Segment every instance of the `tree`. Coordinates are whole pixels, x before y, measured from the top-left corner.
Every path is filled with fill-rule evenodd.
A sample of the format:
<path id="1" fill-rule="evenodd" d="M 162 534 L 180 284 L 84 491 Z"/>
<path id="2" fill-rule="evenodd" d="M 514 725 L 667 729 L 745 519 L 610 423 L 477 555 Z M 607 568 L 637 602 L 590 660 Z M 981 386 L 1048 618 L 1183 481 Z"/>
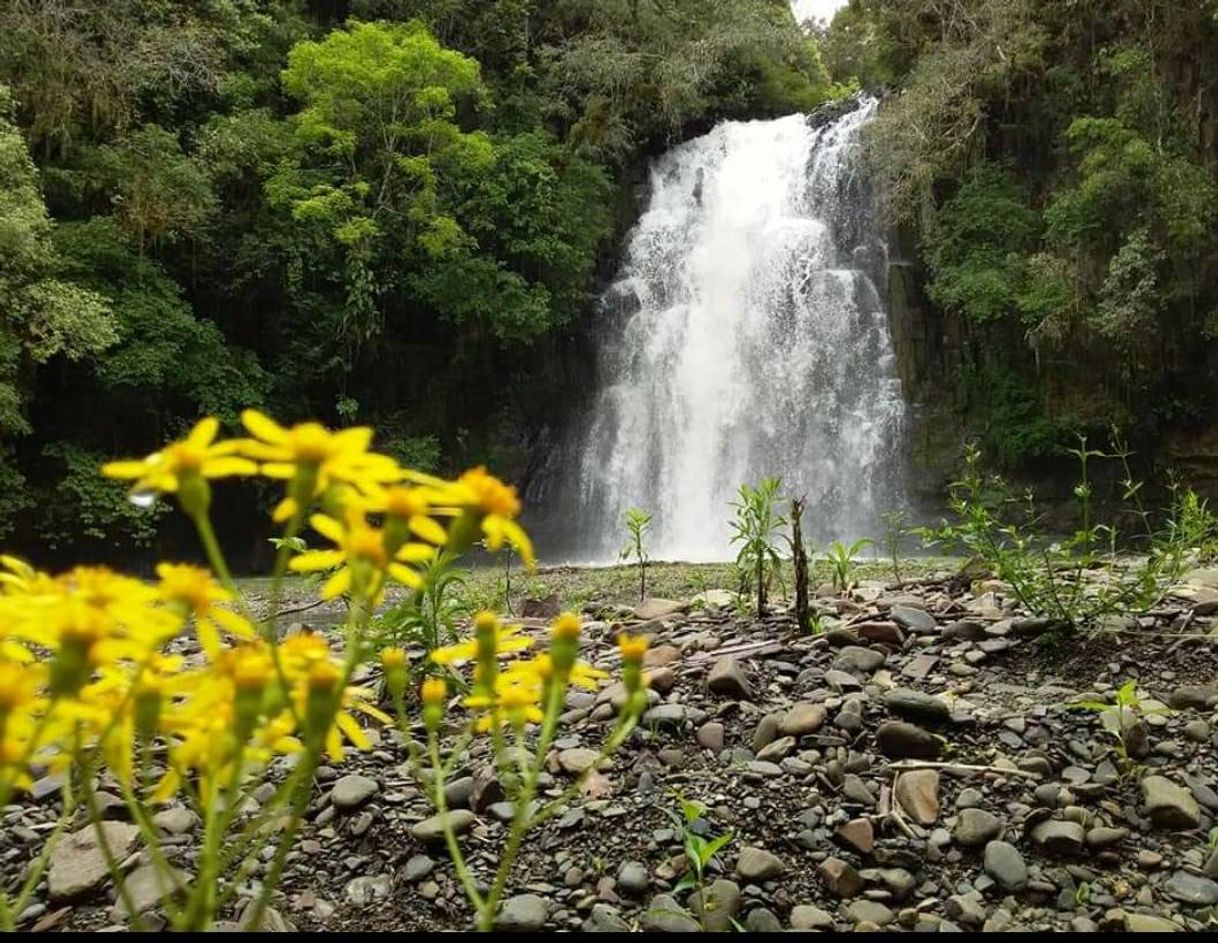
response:
<path id="1" fill-rule="evenodd" d="M 0 85 L 0 436 L 31 431 L 24 412 L 32 369 L 58 356 L 75 362 L 107 349 L 119 339 L 113 312 L 102 297 L 60 277 L 61 262 L 52 240 L 52 225 L 38 187 L 36 171 L 22 137 L 11 119 L 12 100 L 7 87 Z"/>

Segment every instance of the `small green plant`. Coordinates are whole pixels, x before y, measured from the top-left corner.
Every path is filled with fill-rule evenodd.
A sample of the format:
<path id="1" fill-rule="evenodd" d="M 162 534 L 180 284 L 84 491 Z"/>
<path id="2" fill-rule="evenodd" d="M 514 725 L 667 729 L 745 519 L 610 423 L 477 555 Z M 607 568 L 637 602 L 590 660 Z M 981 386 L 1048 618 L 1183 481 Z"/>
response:
<path id="1" fill-rule="evenodd" d="M 909 531 L 908 524 L 908 517 L 905 510 L 890 510 L 882 515 L 884 527 L 884 547 L 891 561 L 894 580 L 897 585 L 903 584 L 900 565 L 900 557 L 902 540 Z"/>
<path id="2" fill-rule="evenodd" d="M 855 559 L 865 548 L 872 545 L 873 541 L 867 538 L 863 538 L 847 546 L 840 541 L 835 541 L 825 553 L 825 557 L 831 567 L 831 580 L 834 587 L 840 592 L 844 593 L 852 588 Z"/>
<path id="3" fill-rule="evenodd" d="M 736 592 L 732 594 L 731 601 L 732 609 L 736 617 L 743 619 L 748 618 L 753 612 L 753 607 L 750 595 L 746 592 Z"/>
<path id="4" fill-rule="evenodd" d="M 1031 614 L 1052 620 L 1070 631 L 1079 627 L 1102 628 L 1111 618 L 1137 615 L 1153 607 L 1190 564 L 1197 550 L 1216 533 L 1216 518 L 1193 491 L 1172 487 L 1172 499 L 1157 528 L 1153 516 L 1140 503 L 1141 482 L 1135 481 L 1129 469 L 1129 453 L 1118 440 L 1112 454 L 1088 449 L 1086 437 L 1080 437 L 1079 447 L 1068 451 L 1078 460 L 1079 477 L 1074 489 L 1080 528 L 1061 540 L 1050 540 L 1043 532 L 1043 520 L 1030 493 L 1017 497 L 1000 477 L 983 473 L 977 448 L 967 449 L 964 474 L 951 486 L 949 504 L 956 521 L 934 528 L 917 529 L 927 544 L 963 548 L 1009 586 L 1015 597 Z M 1124 471 L 1122 499 L 1126 516 L 1140 522 L 1139 533 L 1120 533 L 1115 523 L 1095 523 L 1090 463 L 1098 458 L 1119 460 Z M 1142 551 L 1137 559 L 1128 555 L 1130 550 Z"/>
<path id="5" fill-rule="evenodd" d="M 701 801 L 687 799 L 678 794 L 679 814 L 670 810 L 664 810 L 677 827 L 681 836 L 688 869 L 675 888 L 675 894 L 690 890 L 696 892 L 702 904 L 700 911 L 704 929 L 707 914 L 713 903 L 707 900 L 706 875 L 708 867 L 717 854 L 733 840 L 733 833 L 729 832 L 713 837 L 704 837 L 700 832 L 704 831 L 706 807 Z"/>
<path id="6" fill-rule="evenodd" d="M 767 476 L 754 488 L 746 484 L 740 486 L 737 500 L 731 504 L 735 510 L 734 531 L 731 542 L 740 546 L 735 563 L 742 578 L 744 591 L 752 590 L 756 599 L 756 614 L 759 618 L 766 613 L 768 591 L 773 581 L 781 578 L 782 559 L 777 548 L 780 530 L 788 523 L 776 510 L 775 506 L 782 479 Z"/>
<path id="7" fill-rule="evenodd" d="M 652 514 L 644 509 L 632 508 L 626 511 L 624 520 L 629 537 L 628 542 L 619 553 L 619 559 L 633 559 L 638 568 L 639 578 L 639 598 L 641 602 L 646 596 L 646 569 L 649 558 L 646 552 L 645 543 L 646 533 L 652 521 Z"/>
<path id="8" fill-rule="evenodd" d="M 458 566 L 456 556 L 441 553 L 420 567 L 427 577 L 422 589 L 411 592 L 403 601 L 375 619 L 370 637 L 373 652 L 385 647 L 420 648 L 427 654 L 457 639 L 457 623 L 476 612 L 463 594 L 470 572 Z"/>
<path id="9" fill-rule="evenodd" d="M 306 541 L 302 538 L 298 536 L 291 536 L 289 537 L 274 537 L 268 538 L 268 542 L 278 551 L 285 549 L 294 554 L 304 553 L 308 548 Z"/>
<path id="10" fill-rule="evenodd" d="M 511 599 L 511 580 L 513 548 L 506 543 L 501 549 L 504 562 L 504 567 L 503 576 L 504 580 L 503 603 L 504 611 L 510 615 L 513 614 Z"/>
<path id="11" fill-rule="evenodd" d="M 1069 705 L 1074 708 L 1098 712 L 1102 728 L 1115 740 L 1114 749 L 1126 773 L 1132 770 L 1135 761 L 1143 758 L 1150 752 L 1146 720 L 1147 715 L 1169 713 L 1169 708 L 1157 701 L 1142 696 L 1137 689 L 1136 679 L 1128 679 L 1117 689 L 1112 703 L 1095 700 L 1082 700 Z"/>

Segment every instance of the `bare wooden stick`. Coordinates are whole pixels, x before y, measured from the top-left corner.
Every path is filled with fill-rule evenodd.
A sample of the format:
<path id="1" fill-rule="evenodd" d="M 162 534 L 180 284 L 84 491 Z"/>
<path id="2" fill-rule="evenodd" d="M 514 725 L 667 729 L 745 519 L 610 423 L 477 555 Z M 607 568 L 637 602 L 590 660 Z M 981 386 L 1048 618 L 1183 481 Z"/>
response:
<path id="1" fill-rule="evenodd" d="M 910 760 L 890 765 L 889 769 L 901 772 L 923 769 L 936 769 L 950 772 L 957 771 L 975 773 L 987 772 L 1008 775 L 1015 775 L 1033 779 L 1040 779 L 1040 774 L 1028 771 L 988 765 L 976 765 L 937 761 Z"/>
<path id="2" fill-rule="evenodd" d="M 893 787 L 881 786 L 881 810 L 887 805 L 886 817 L 891 819 L 909 839 L 916 839 L 916 834 L 900 810 L 900 804 L 895 792 L 895 786 L 900 774 L 894 776 Z"/>

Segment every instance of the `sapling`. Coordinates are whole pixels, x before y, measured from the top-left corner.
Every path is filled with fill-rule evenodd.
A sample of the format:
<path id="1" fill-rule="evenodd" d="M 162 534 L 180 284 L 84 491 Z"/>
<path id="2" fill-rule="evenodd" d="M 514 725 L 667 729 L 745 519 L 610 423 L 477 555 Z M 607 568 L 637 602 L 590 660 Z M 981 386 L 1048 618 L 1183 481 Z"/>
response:
<path id="1" fill-rule="evenodd" d="M 652 521 L 652 514 L 644 509 L 632 508 L 625 513 L 625 525 L 630 538 L 619 554 L 619 559 L 628 559 L 633 558 L 637 566 L 639 575 L 639 598 L 641 602 L 646 596 L 646 569 L 649 559 L 645 546 L 646 533 Z"/>
<path id="2" fill-rule="evenodd" d="M 680 815 L 669 810 L 664 810 L 680 831 L 685 854 L 689 869 L 675 887 L 676 894 L 693 888 L 701 902 L 700 913 L 703 929 L 706 929 L 706 915 L 714 904 L 707 899 L 706 872 L 708 867 L 717 854 L 734 839 L 731 831 L 718 836 L 704 837 L 700 832 L 699 823 L 705 823 L 706 805 L 696 800 L 690 800 L 678 795 L 681 811 Z"/>
<path id="3" fill-rule="evenodd" d="M 832 582 L 835 588 L 844 593 L 850 589 L 853 582 L 852 577 L 855 559 L 862 550 L 874 543 L 869 538 L 863 538 L 848 546 L 836 540 L 826 552 L 826 558 L 830 565 Z"/>
<path id="4" fill-rule="evenodd" d="M 891 560 L 895 584 L 899 586 L 903 583 L 900 567 L 900 559 L 901 541 L 907 531 L 907 515 L 905 511 L 899 509 L 886 512 L 882 517 L 884 524 L 884 543 Z"/>
<path id="5" fill-rule="evenodd" d="M 778 534 L 787 522 L 774 508 L 782 480 L 776 477 L 766 477 L 754 488 L 746 484 L 740 486 L 737 500 L 732 505 L 736 513 L 733 523 L 734 533 L 730 542 L 740 544 L 736 565 L 746 585 L 755 591 L 757 618 L 762 617 L 766 611 L 769 585 L 779 573 L 782 560 L 777 548 Z"/>

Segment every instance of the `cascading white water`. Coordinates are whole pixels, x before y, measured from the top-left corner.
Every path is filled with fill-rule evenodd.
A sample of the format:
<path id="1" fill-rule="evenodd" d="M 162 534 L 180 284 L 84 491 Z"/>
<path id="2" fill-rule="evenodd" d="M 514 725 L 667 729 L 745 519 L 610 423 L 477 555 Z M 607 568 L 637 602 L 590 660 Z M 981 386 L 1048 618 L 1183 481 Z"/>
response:
<path id="1" fill-rule="evenodd" d="M 578 495 L 567 503 L 564 530 L 579 537 L 571 555 L 584 560 L 612 560 L 622 542 L 622 517 L 635 505 L 653 511 L 652 554 L 660 559 L 709 560 L 730 558 L 730 504 L 740 484 L 781 475 L 784 494 L 807 497 L 807 531 L 817 543 L 876 534 L 879 515 L 898 501 L 903 404 L 882 296 L 887 247 L 875 224 L 866 180 L 859 172 L 858 133 L 877 105 L 865 97 L 855 111 L 815 129 L 803 114 L 770 121 L 728 122 L 670 152 L 652 167 L 650 204 L 631 236 L 620 278 L 607 295 L 602 318 L 618 318 L 600 352 L 598 388 L 590 418 L 582 427 L 578 451 Z"/>

